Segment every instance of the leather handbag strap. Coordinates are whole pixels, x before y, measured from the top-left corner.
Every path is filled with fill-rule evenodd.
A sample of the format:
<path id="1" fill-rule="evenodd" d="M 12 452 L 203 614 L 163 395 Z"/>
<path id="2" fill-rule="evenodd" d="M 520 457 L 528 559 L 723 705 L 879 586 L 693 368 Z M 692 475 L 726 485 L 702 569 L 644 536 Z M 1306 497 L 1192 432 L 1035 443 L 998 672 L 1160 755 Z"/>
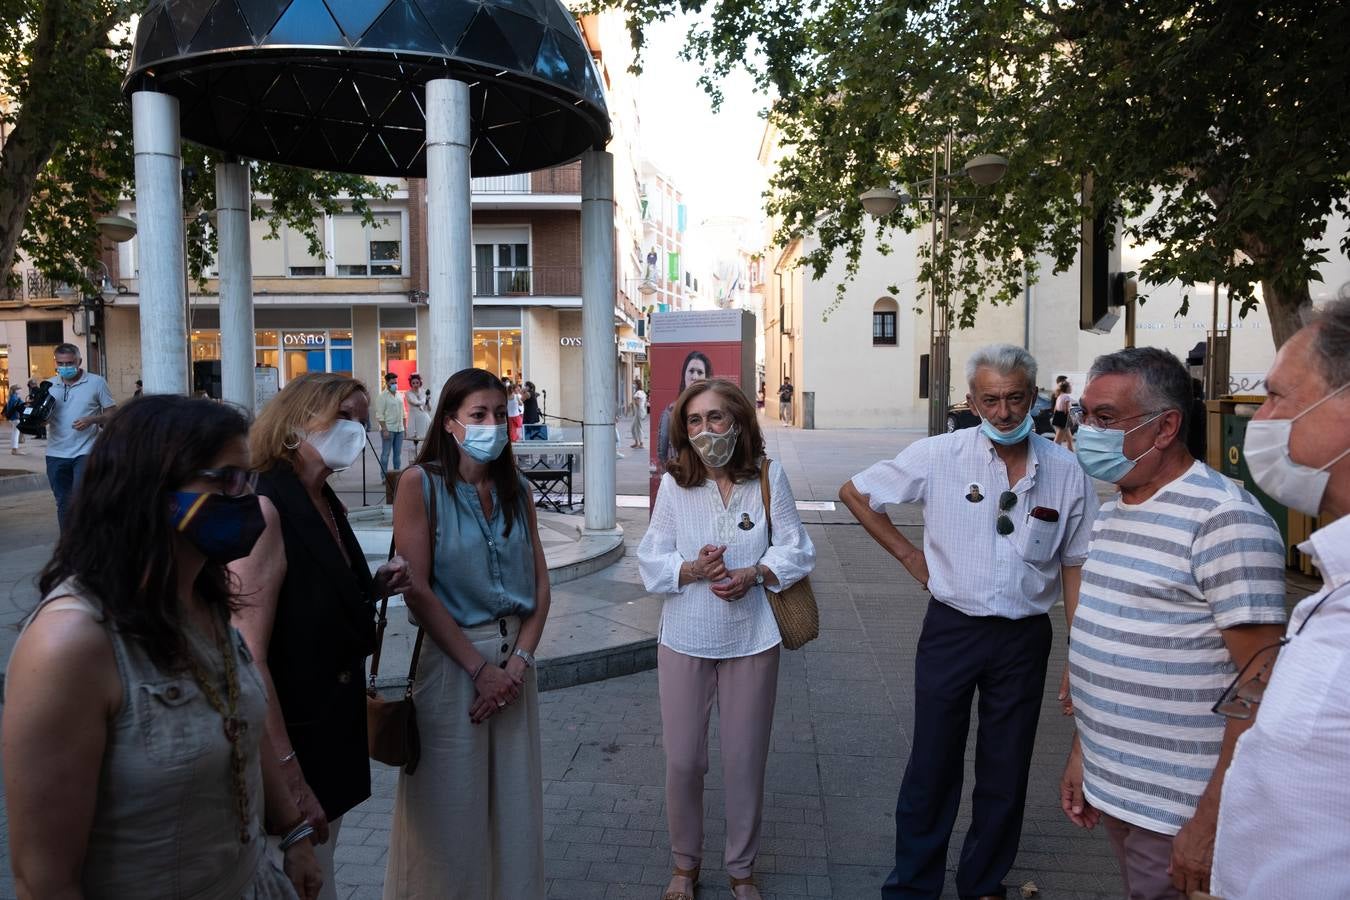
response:
<path id="1" fill-rule="evenodd" d="M 428 480 L 427 516 L 429 537 L 429 572 L 434 570 L 437 524 L 437 502 L 435 486 L 429 483 L 432 474 L 424 467 L 420 467 L 423 473 L 423 478 Z M 387 621 L 388 595 L 381 599 L 377 613 L 377 640 L 370 664 L 368 686 L 370 690 L 374 691 Z M 416 635 L 407 678 L 407 691 L 411 692 L 424 639 L 424 629 L 419 627 Z M 392 534 L 388 558 L 392 559 L 396 552 L 395 542 Z"/>

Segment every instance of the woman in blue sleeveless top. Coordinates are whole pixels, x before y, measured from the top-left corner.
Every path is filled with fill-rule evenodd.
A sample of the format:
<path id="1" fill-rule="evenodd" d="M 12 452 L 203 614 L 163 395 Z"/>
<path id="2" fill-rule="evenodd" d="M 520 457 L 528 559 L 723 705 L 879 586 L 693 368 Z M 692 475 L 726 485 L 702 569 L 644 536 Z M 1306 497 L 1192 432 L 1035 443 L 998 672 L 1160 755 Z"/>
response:
<path id="1" fill-rule="evenodd" d="M 531 489 L 517 470 L 509 444 L 506 388 L 493 374 L 479 369 L 464 369 L 452 376 L 443 388 L 416 466 L 402 473 L 394 507 L 395 542 L 410 566 L 413 585 L 404 598 L 428 637 L 421 654 L 414 693 L 423 754 L 415 774 L 399 773 L 384 898 L 433 897 L 449 900 L 536 900 L 544 897 L 542 785 L 537 687 L 533 665 L 550 603 L 548 571 L 538 535 Z"/>

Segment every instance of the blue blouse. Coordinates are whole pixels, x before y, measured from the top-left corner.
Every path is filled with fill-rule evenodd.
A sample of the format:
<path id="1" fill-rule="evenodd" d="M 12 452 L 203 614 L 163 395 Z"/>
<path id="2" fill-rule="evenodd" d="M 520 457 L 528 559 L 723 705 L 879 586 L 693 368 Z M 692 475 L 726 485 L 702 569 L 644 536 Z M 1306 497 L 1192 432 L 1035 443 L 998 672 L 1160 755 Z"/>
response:
<path id="1" fill-rule="evenodd" d="M 536 610 L 535 558 L 527 504 L 532 497 L 532 490 L 522 478 L 518 510 L 509 536 L 505 535 L 506 523 L 494 485 L 491 489 L 492 517 L 486 518 L 475 486 L 459 480 L 448 486 L 446 478 L 423 475 L 424 502 L 432 489 L 437 491 L 437 517 L 432 589 L 460 627 L 475 627 L 512 614 L 526 619 Z"/>

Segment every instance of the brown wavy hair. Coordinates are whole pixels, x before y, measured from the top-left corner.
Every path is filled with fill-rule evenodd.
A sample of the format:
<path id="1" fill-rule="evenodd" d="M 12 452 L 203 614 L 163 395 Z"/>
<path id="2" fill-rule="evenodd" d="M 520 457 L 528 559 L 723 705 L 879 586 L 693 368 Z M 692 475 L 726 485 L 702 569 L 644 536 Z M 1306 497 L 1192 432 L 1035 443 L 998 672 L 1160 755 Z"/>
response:
<path id="1" fill-rule="evenodd" d="M 686 423 L 686 408 L 694 398 L 709 390 L 716 392 L 725 402 L 726 408 L 740 432 L 734 452 L 726 467 L 734 483 L 738 483 L 758 478 L 761 461 L 765 453 L 764 439 L 751 403 L 736 382 L 723 378 L 712 378 L 689 385 L 675 401 L 670 421 L 670 442 L 676 453 L 667 464 L 667 470 L 681 487 L 688 488 L 700 485 L 709 477 L 706 465 L 690 443 Z"/>
<path id="2" fill-rule="evenodd" d="M 250 432 L 249 439 L 252 466 L 259 471 L 266 471 L 283 462 L 296 467 L 299 431 L 307 429 L 317 422 L 321 428 L 329 427 L 336 420 L 341 404 L 358 391 L 370 395 L 363 383 L 345 375 L 321 372 L 309 372 L 292 379 L 260 412 Z"/>
<path id="3" fill-rule="evenodd" d="M 459 479 L 460 446 L 458 442 L 445 428 L 446 421 L 455 415 L 469 395 L 481 390 L 501 392 L 505 404 L 507 391 L 503 382 L 489 371 L 476 368 L 465 368 L 450 376 L 442 390 L 428 431 L 416 461 L 425 471 L 443 476 L 453 496 L 453 486 Z M 487 465 L 489 475 L 497 492 L 498 503 L 505 520 L 505 535 L 509 537 L 517 515 L 526 515 L 524 496 L 510 441 L 501 454 Z"/>

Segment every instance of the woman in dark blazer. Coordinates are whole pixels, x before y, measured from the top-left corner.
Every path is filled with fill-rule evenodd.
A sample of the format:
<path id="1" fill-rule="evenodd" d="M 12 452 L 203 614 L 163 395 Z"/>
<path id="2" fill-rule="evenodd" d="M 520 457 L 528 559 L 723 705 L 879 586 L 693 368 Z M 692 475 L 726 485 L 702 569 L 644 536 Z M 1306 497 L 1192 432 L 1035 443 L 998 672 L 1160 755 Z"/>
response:
<path id="1" fill-rule="evenodd" d="M 316 828 L 316 854 L 325 871 L 323 900 L 335 898 L 332 855 L 342 815 L 370 796 L 365 709 L 365 659 L 375 647 L 375 600 L 408 587 L 407 564 L 397 556 L 372 576 L 343 506 L 327 482 L 328 476 L 355 463 L 365 445 L 369 398 L 362 384 L 346 376 L 310 372 L 293 380 L 263 409 L 250 433 L 250 446 L 266 528 L 250 556 L 230 566 L 240 581 L 240 602 L 234 623 L 248 643 L 268 689 L 267 743 L 280 765 L 296 804 Z"/>

